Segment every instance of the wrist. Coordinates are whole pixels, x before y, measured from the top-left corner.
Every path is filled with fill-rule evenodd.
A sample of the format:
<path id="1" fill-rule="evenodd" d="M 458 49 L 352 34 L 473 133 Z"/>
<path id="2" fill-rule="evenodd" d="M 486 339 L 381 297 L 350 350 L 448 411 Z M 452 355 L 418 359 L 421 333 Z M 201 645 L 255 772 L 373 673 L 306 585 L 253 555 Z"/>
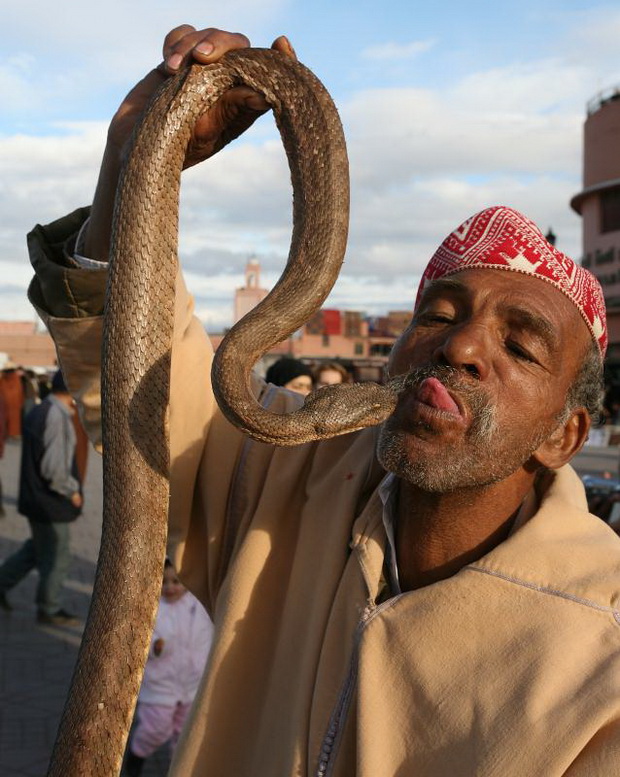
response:
<path id="1" fill-rule="evenodd" d="M 90 220 L 83 233 L 83 250 L 85 255 L 92 259 L 108 262 L 109 247 L 115 197 L 121 168 L 120 151 L 115 145 L 109 143 L 106 147 L 101 167 L 92 207 Z"/>

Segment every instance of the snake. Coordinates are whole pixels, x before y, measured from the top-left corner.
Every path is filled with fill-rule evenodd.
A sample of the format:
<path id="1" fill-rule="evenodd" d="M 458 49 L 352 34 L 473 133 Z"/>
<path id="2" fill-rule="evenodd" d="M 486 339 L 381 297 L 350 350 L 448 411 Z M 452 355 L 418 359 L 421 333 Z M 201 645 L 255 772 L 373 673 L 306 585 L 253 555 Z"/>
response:
<path id="1" fill-rule="evenodd" d="M 48 777 L 110 777 L 120 772 L 158 605 L 166 550 L 170 468 L 168 410 L 178 244 L 180 175 L 194 124 L 228 89 L 245 84 L 263 95 L 273 111 L 289 162 L 293 192 L 293 225 L 290 253 L 282 276 L 265 299 L 230 330 L 215 354 L 212 367 L 212 387 L 223 414 L 237 427 L 258 441 L 285 446 L 325 439 L 382 422 L 394 409 L 397 394 L 388 386 L 368 383 L 324 388 L 312 393 L 296 412 L 280 416 L 260 407 L 252 392 L 250 374 L 255 363 L 270 348 L 293 333 L 319 309 L 338 277 L 346 249 L 349 212 L 348 160 L 341 122 L 331 97 L 316 76 L 303 65 L 267 48 L 229 51 L 216 64 L 190 66 L 164 82 L 138 122 L 119 181 L 115 201 L 103 330 L 101 386 L 103 450 L 103 519 L 101 544 L 89 613 L 48 770 Z"/>

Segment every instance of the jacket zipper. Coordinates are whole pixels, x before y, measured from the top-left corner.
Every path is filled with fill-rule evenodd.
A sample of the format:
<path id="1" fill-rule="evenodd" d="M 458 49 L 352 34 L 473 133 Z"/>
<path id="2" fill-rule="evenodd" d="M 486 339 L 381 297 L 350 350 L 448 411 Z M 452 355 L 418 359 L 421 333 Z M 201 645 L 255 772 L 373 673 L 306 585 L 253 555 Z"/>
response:
<path id="1" fill-rule="evenodd" d="M 359 646 L 364 628 L 380 612 L 392 606 L 402 593 L 378 605 L 372 603 L 368 604 L 364 610 L 356 629 L 351 659 L 347 675 L 334 710 L 331 716 L 327 731 L 323 739 L 320 751 L 316 777 L 331 777 L 341 734 L 357 679 L 358 669 Z"/>

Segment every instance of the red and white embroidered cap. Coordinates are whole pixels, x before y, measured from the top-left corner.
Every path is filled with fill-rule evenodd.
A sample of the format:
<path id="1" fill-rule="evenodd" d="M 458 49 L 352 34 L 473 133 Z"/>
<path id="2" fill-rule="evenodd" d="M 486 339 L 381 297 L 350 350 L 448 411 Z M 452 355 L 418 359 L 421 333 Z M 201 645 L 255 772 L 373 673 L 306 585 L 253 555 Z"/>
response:
<path id="1" fill-rule="evenodd" d="M 512 208 L 495 205 L 480 212 L 467 220 L 446 238 L 430 260 L 422 277 L 416 300 L 416 308 L 423 290 L 430 281 L 469 269 L 487 268 L 518 272 L 529 275 L 552 284 L 567 296 L 578 309 L 600 350 L 601 356 L 605 355 L 608 341 L 605 304 L 601 286 L 594 275 L 550 244 L 533 222 Z"/>

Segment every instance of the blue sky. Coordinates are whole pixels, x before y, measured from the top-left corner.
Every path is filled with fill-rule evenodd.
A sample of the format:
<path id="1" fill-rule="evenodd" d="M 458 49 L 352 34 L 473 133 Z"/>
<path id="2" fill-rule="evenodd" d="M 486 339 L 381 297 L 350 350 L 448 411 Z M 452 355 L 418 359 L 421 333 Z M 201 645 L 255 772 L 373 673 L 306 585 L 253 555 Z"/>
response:
<path id="1" fill-rule="evenodd" d="M 367 2 L 275 0 L 231 0 L 225 4 L 188 2 L 66 0 L 61 7 L 38 0 L 25 0 L 3 10 L 0 82 L 3 110 L 0 120 L 0 156 L 4 173 L 1 187 L 0 318 L 32 318 L 24 292 L 30 273 L 24 247 L 24 233 L 36 222 L 47 221 L 91 200 L 108 119 L 128 87 L 159 60 L 162 35 L 177 22 L 244 30 L 256 45 L 267 45 L 280 33 L 288 34 L 302 60 L 325 82 L 339 107 L 348 141 L 352 183 L 351 237 L 344 270 L 329 303 L 372 313 L 410 306 L 423 265 L 445 234 L 478 209 L 499 202 L 519 208 L 545 229 L 552 225 L 563 251 L 580 256 L 580 222 L 567 203 L 580 186 L 582 129 L 586 101 L 601 89 L 620 82 L 617 42 L 620 38 L 620 7 L 573 0 L 502 2 Z M 285 261 L 290 233 L 290 190 L 285 162 L 272 121 L 266 118 L 247 136 L 218 157 L 187 175 L 183 183 L 181 253 L 201 318 L 213 331 L 231 322 L 233 289 L 241 284 L 245 262 L 252 253 L 258 255 L 266 285 L 274 282 Z"/>

